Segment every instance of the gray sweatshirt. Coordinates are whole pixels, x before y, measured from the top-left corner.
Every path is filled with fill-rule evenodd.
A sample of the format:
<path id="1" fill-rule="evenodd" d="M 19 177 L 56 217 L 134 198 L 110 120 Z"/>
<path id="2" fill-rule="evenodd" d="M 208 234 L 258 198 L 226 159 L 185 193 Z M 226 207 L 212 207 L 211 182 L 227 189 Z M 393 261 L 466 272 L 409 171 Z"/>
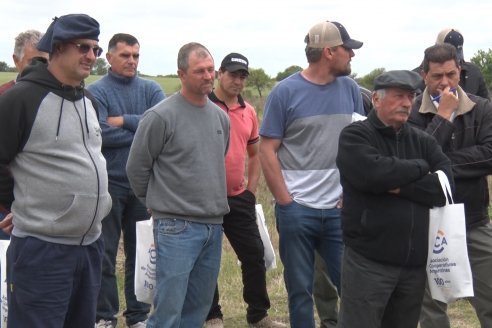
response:
<path id="1" fill-rule="evenodd" d="M 139 199 L 151 210 L 155 219 L 168 218 L 176 218 L 203 223 L 222 224 L 222 218 L 229 210 L 227 201 L 224 157 L 227 151 L 229 142 L 229 120 L 227 114 L 209 100 L 205 106 L 199 107 L 190 103 L 178 92 L 147 111 L 138 126 L 130 152 L 126 168 L 131 187 Z"/>

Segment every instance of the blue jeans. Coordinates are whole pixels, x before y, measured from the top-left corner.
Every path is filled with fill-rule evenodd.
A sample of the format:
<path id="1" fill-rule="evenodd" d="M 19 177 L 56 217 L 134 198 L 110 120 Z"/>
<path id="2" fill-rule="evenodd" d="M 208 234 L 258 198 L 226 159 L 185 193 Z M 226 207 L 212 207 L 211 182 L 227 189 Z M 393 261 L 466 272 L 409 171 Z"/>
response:
<path id="1" fill-rule="evenodd" d="M 290 324 L 292 328 L 300 327 L 304 328 L 315 327 L 313 301 L 314 254 L 316 249 L 325 262 L 331 279 L 340 294 L 340 271 L 343 248 L 341 225 L 340 209 L 313 209 L 293 202 L 286 205 L 275 204 L 275 212 L 279 237 L 279 247 L 280 255 L 284 268 L 284 278 L 288 295 Z"/>
<path id="2" fill-rule="evenodd" d="M 179 219 L 157 218 L 154 221 L 154 237 L 156 245 L 157 260 L 156 267 L 156 281 L 157 285 L 153 301 L 154 309 L 148 321 L 147 328 L 177 328 L 202 327 L 211 305 L 220 267 L 222 240 L 222 224 L 203 224 Z"/>
<path id="3" fill-rule="evenodd" d="M 123 187 L 110 182 L 108 188 L 110 194 L 112 198 L 112 208 L 110 212 L 102 221 L 102 233 L 104 240 L 105 248 L 105 252 L 103 260 L 101 289 L 98 297 L 96 321 L 103 319 L 111 322 L 116 326 L 116 316 L 119 311 L 119 301 L 116 274 L 116 260 L 121 234 L 123 231 L 123 243 L 125 258 L 125 265 L 124 290 L 126 302 L 126 309 L 123 314 L 126 318 L 127 325 L 131 325 L 146 320 L 150 309 L 150 305 L 137 301 L 134 290 L 135 257 L 136 249 L 136 221 L 145 220 L 149 218 L 146 207 L 138 200 L 130 188 Z"/>

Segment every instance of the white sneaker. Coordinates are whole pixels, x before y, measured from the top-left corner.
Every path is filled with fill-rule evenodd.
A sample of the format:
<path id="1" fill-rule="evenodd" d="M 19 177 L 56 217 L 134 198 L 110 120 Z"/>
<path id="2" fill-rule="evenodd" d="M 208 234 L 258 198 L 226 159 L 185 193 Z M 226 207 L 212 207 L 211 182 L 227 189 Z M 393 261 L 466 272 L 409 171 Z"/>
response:
<path id="1" fill-rule="evenodd" d="M 214 319 L 207 320 L 205 323 L 205 328 L 224 328 L 223 320 L 219 318 L 212 318 Z"/>
<path id="2" fill-rule="evenodd" d="M 95 324 L 95 328 L 114 328 L 112 324 L 112 321 L 107 321 L 103 319 L 101 319 Z"/>
<path id="3" fill-rule="evenodd" d="M 136 323 L 132 325 L 128 326 L 128 328 L 146 328 L 147 324 L 147 320 L 144 320 L 146 321 Z"/>

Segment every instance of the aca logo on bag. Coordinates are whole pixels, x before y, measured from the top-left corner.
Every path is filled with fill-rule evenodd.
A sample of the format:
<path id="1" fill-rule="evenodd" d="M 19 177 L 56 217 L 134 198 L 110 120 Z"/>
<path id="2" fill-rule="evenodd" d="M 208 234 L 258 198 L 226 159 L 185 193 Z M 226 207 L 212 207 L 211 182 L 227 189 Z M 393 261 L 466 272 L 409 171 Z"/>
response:
<path id="1" fill-rule="evenodd" d="M 145 287 L 153 291 L 154 287 L 153 281 L 154 283 L 156 279 L 156 252 L 154 244 L 151 244 L 149 250 L 148 249 L 149 257 L 149 264 L 148 262 L 145 268 L 145 274 L 149 279 L 150 280 L 145 279 Z"/>
<path id="2" fill-rule="evenodd" d="M 444 231 L 443 231 L 439 229 L 437 232 L 437 234 L 434 242 L 433 253 L 436 254 L 440 254 L 445 249 L 445 245 L 447 245 L 447 243 Z"/>

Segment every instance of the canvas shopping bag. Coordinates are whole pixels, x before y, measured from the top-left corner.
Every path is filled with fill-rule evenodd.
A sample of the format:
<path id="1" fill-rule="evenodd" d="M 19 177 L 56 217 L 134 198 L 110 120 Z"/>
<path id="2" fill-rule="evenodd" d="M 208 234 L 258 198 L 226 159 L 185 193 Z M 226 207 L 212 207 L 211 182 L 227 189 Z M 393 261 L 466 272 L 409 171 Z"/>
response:
<path id="1" fill-rule="evenodd" d="M 262 241 L 264 246 L 264 256 L 265 266 L 267 270 L 276 269 L 276 256 L 268 231 L 262 206 L 261 204 L 255 204 L 256 211 L 257 223 Z"/>
<path id="2" fill-rule="evenodd" d="M 429 243 L 427 265 L 427 274 L 428 282 L 432 298 L 445 303 L 449 303 L 459 298 L 474 296 L 471 270 L 467 252 L 466 235 L 464 204 L 456 204 L 453 202 L 449 182 L 446 175 L 441 171 L 437 171 L 444 193 L 451 198 L 451 204 L 447 198 L 445 207 L 434 207 L 430 209 L 429 226 Z"/>
<path id="3" fill-rule="evenodd" d="M 149 220 L 137 221 L 136 226 L 136 247 L 135 270 L 135 294 L 138 301 L 147 303 L 148 304 L 152 304 L 154 294 L 154 290 L 156 286 L 156 255 L 153 232 L 153 220 L 151 217 Z"/>
<path id="4" fill-rule="evenodd" d="M 0 292 L 0 328 L 7 328 L 8 309 L 7 296 L 7 289 L 6 266 L 6 254 L 8 246 L 9 246 L 10 240 L 0 240 L 0 254 L 1 278 L 0 285 L 1 283 Z"/>

